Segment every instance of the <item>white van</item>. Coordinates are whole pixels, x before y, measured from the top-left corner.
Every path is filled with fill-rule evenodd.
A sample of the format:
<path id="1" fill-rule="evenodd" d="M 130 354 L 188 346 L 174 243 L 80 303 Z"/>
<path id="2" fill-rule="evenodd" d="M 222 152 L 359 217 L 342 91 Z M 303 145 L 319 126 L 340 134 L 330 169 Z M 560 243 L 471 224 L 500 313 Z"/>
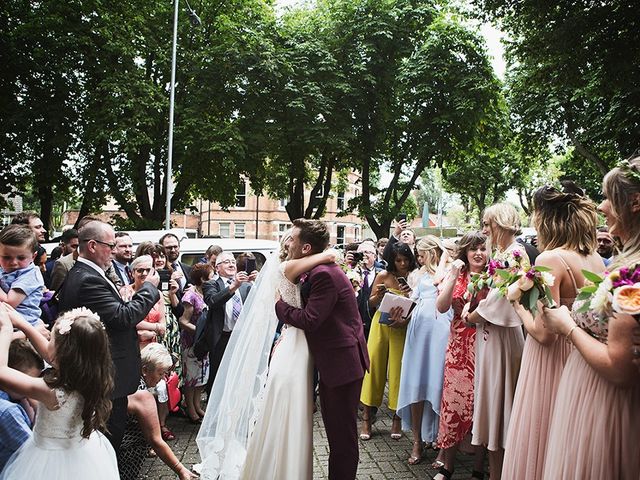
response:
<path id="1" fill-rule="evenodd" d="M 257 269 L 260 269 L 268 257 L 273 254 L 278 254 L 280 246 L 279 242 L 267 240 L 253 239 L 204 238 L 199 238 L 195 239 L 184 239 L 180 241 L 180 255 L 179 260 L 189 265 L 197 263 L 203 258 L 210 245 L 217 245 L 221 247 L 223 251 L 233 252 L 236 257 L 241 253 L 246 252 L 251 252 L 256 258 Z"/>

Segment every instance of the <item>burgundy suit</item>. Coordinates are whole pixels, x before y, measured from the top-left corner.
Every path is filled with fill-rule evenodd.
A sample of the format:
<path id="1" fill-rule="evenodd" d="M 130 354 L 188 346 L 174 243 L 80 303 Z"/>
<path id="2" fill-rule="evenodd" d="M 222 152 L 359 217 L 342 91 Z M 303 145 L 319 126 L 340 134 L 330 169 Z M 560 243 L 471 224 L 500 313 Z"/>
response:
<path id="1" fill-rule="evenodd" d="M 309 348 L 320 376 L 320 397 L 322 414 L 330 449 L 329 464 L 329 480 L 344 480 L 355 479 L 358 463 L 357 412 L 362 380 L 369 365 L 369 361 L 362 322 L 351 282 L 336 264 L 316 266 L 310 273 L 300 288 L 305 307 L 298 309 L 282 301 L 276 302 L 276 314 L 280 320 L 305 331 Z"/>

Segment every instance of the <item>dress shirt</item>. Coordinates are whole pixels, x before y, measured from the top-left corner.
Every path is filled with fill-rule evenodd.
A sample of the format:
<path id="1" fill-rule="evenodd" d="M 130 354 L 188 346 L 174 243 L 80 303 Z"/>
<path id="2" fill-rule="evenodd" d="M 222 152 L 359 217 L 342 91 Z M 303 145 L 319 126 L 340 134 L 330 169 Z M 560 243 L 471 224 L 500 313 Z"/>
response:
<path id="1" fill-rule="evenodd" d="M 235 291 L 234 296 L 227 301 L 225 305 L 225 317 L 223 331 L 226 332 L 231 332 L 235 326 L 237 319 L 233 319 L 233 311 L 234 297 L 237 297 L 241 305 L 243 304 L 239 289 Z M 233 279 L 229 278 L 223 278 L 225 282 L 228 287 L 233 283 Z"/>

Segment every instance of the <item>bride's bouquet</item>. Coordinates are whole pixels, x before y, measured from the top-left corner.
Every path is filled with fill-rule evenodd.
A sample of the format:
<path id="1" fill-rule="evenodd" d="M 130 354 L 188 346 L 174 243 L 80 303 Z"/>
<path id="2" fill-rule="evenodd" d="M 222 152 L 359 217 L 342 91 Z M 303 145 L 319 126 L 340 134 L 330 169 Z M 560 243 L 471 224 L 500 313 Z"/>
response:
<path id="1" fill-rule="evenodd" d="M 513 269 L 500 269 L 496 271 L 496 275 L 500 278 L 496 282 L 496 287 L 501 295 L 505 296 L 509 301 L 519 303 L 534 316 L 537 312 L 537 302 L 540 300 L 544 306 L 552 306 L 555 304 L 549 287 L 554 286 L 555 278 L 550 272 L 551 269 L 543 266 L 534 266 L 530 267 Z"/>

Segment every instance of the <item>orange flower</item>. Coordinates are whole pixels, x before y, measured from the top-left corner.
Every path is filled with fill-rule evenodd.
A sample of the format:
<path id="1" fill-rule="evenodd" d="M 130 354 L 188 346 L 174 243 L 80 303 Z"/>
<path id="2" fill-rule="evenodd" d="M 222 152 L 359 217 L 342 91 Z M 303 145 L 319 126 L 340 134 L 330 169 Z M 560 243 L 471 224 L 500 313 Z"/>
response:
<path id="1" fill-rule="evenodd" d="M 612 304 L 614 311 L 631 315 L 640 314 L 640 282 L 633 285 L 627 285 L 617 288 L 614 292 Z"/>

